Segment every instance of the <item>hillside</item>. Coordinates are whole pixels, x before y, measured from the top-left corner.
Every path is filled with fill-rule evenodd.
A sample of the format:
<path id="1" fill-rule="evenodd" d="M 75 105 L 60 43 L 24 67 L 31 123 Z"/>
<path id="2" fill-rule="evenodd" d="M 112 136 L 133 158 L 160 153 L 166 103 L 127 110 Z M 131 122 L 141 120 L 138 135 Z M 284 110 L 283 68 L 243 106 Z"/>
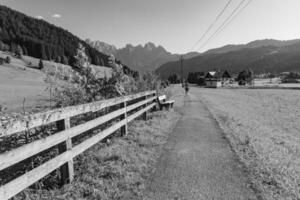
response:
<path id="1" fill-rule="evenodd" d="M 146 43 L 144 46 L 140 45 L 134 46 L 128 43 L 125 47 L 118 49 L 113 45 L 108 44 L 100 41 L 92 41 L 87 38 L 86 42 L 99 51 L 108 54 L 112 54 L 119 60 L 123 63 L 129 66 L 133 69 L 142 72 L 149 71 L 153 71 L 163 64 L 172 61 L 178 60 L 180 55 L 171 53 L 167 51 L 164 47 L 160 46 L 161 45 L 157 46 L 150 42 Z M 190 58 L 200 54 L 196 52 L 191 52 L 187 54 L 186 53 L 185 57 Z"/>
<path id="2" fill-rule="evenodd" d="M 48 103 L 44 101 L 47 96 L 47 92 L 46 91 L 47 85 L 44 81 L 45 75 L 42 71 L 26 67 L 26 62 L 22 60 L 11 57 L 11 64 L 6 64 L 0 65 L 0 105 L 6 108 L 6 112 L 22 112 L 23 110 L 28 111 L 28 108 L 39 107 Z M 10 56 L 9 54 L 0 51 L 0 57 Z M 24 109 L 23 106 L 23 100 L 24 102 Z"/>
<path id="3" fill-rule="evenodd" d="M 253 43 L 252 42 L 253 48 L 242 48 L 238 50 L 233 51 L 229 51 L 225 53 L 208 53 L 188 59 L 184 59 L 184 70 L 185 76 L 188 72 L 205 71 L 220 69 L 225 69 L 231 72 L 237 73 L 245 69 L 249 68 L 253 69 L 255 73 L 269 72 L 276 73 L 287 71 L 300 71 L 300 42 L 295 42 L 296 40 L 290 43 L 286 46 L 281 43 L 283 45 L 271 46 L 267 46 L 260 43 L 262 45 L 258 45 L 257 42 Z M 180 62 L 170 62 L 163 65 L 156 70 L 163 78 L 167 78 L 170 74 L 174 73 L 181 74 Z"/>
<path id="4" fill-rule="evenodd" d="M 71 69 L 71 66 L 44 60 L 43 62 L 44 66 L 43 70 L 36 69 L 39 63 L 39 59 L 28 56 L 24 56 L 20 59 L 13 56 L 9 53 L 0 51 L 0 57 L 4 58 L 8 56 L 12 59 L 10 64 L 5 63 L 2 65 L 0 65 L 0 106 L 6 107 L 5 113 L 18 112 L 23 112 L 23 109 L 27 112 L 33 109 L 42 109 L 45 107 L 49 106 L 49 91 L 46 90 L 49 85 L 45 81 L 46 75 L 45 71 L 54 71 L 58 67 L 62 67 L 65 69 Z M 99 75 L 105 75 L 110 76 L 112 70 L 110 68 L 92 65 L 92 66 Z M 32 67 L 28 67 L 30 62 Z M 23 102 L 25 98 L 24 107 L 23 106 Z"/>
<path id="5" fill-rule="evenodd" d="M 230 45 L 226 45 L 222 47 L 213 49 L 211 49 L 203 53 L 204 55 L 209 54 L 215 54 L 226 53 L 232 51 L 237 51 L 246 48 L 256 48 L 260 47 L 267 46 L 281 47 L 291 45 L 300 42 L 300 39 L 290 40 L 285 41 L 270 39 L 265 39 L 263 40 L 257 40 L 250 42 L 246 44 Z"/>
<path id="6" fill-rule="evenodd" d="M 64 29 L 51 24 L 43 20 L 33 18 L 4 6 L 0 6 L 0 50 L 9 50 L 12 52 L 22 52 L 22 54 L 37 58 L 44 60 L 55 60 L 56 62 L 73 66 L 75 61 L 74 57 L 76 53 L 79 43 L 82 43 L 85 48 L 86 53 L 92 64 L 102 66 L 109 66 L 108 59 L 109 56 L 100 52 L 86 43 L 86 42 Z M 124 65 L 124 71 L 127 73 L 134 73 L 129 67 L 125 66 Z"/>

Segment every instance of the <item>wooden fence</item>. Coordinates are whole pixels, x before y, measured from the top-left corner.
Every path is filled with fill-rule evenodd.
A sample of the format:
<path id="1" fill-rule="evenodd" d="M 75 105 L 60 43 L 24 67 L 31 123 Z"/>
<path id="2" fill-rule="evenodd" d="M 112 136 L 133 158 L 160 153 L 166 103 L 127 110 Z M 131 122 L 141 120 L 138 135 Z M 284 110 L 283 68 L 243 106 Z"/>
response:
<path id="1" fill-rule="evenodd" d="M 13 149 L 0 154 L 0 172 L 22 161 L 48 149 L 57 146 L 60 153 L 55 157 L 33 169 L 25 173 L 5 184 L 0 186 L 0 199 L 3 200 L 9 199 L 28 187 L 35 183 L 53 171 L 59 168 L 61 173 L 62 181 L 69 182 L 73 181 L 74 173 L 73 158 L 86 150 L 108 136 L 120 129 L 122 134 L 126 134 L 127 130 L 127 123 L 142 115 L 145 119 L 147 111 L 155 106 L 156 91 L 148 91 L 132 95 L 85 104 L 77 106 L 73 106 L 54 110 L 27 116 L 25 116 L 21 119 L 0 123 L 0 139 L 15 134 L 20 134 L 25 131 L 52 123 L 56 123 L 57 128 L 59 132 L 41 139 L 36 140 L 32 142 Z M 99 117 L 86 122 L 82 124 L 71 127 L 70 122 L 70 118 L 85 114 L 98 112 L 112 107 L 117 106 L 115 110 Z M 96 134 L 86 139 L 75 146 L 72 146 L 72 138 L 114 119 L 115 123 Z"/>

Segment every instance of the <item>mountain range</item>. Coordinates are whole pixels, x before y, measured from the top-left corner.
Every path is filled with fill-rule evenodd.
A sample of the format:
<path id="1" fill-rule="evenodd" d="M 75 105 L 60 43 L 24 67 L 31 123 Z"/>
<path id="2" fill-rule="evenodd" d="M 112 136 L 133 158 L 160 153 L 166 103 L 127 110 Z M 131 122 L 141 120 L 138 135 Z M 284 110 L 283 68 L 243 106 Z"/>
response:
<path id="1" fill-rule="evenodd" d="M 269 39 L 265 40 L 257 40 L 247 44 L 235 45 L 228 45 L 218 48 L 209 50 L 197 56 L 190 58 L 185 58 L 183 65 L 183 73 L 185 77 L 190 72 L 203 72 L 220 69 L 223 70 L 227 70 L 232 73 L 237 73 L 243 70 L 250 68 L 256 73 L 264 73 L 268 72 L 273 73 L 278 73 L 286 71 L 300 71 L 300 39 L 284 41 Z M 155 70 L 163 78 L 168 78 L 169 75 L 176 73 L 179 75 L 181 74 L 181 67 L 179 61 L 167 62 Z"/>
<path id="2" fill-rule="evenodd" d="M 115 56 L 119 60 L 123 63 L 129 66 L 133 69 L 142 72 L 149 71 L 153 71 L 163 64 L 171 61 L 175 61 L 179 59 L 180 55 L 178 54 L 173 54 L 169 52 L 163 47 L 159 45 L 157 46 L 153 43 L 149 42 L 142 46 L 143 45 L 132 46 L 134 45 L 128 44 L 122 48 L 117 48 L 113 45 L 108 44 L 104 42 L 98 41 L 92 41 L 89 39 L 84 40 L 94 48 L 103 53 L 107 54 L 111 54 Z M 184 55 L 184 57 L 189 58 L 199 55 L 199 52 L 191 52 Z"/>

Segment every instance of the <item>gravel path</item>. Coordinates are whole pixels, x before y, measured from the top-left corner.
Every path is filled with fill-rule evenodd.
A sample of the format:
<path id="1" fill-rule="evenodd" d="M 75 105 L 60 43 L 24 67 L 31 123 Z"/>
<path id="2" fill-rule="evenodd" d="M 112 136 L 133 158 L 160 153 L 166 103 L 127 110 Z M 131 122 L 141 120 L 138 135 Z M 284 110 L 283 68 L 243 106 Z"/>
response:
<path id="1" fill-rule="evenodd" d="M 175 108 L 180 110 L 182 117 L 171 134 L 168 143 L 166 144 L 164 152 L 157 165 L 156 170 L 146 189 L 146 199 L 157 200 L 195 200 L 228 199 L 232 200 L 249 199 L 256 199 L 255 193 L 250 188 L 246 175 L 231 149 L 221 130 L 209 112 L 200 100 L 201 97 L 200 90 L 196 88 L 192 88 L 189 95 L 185 96 L 185 102 L 183 108 Z"/>

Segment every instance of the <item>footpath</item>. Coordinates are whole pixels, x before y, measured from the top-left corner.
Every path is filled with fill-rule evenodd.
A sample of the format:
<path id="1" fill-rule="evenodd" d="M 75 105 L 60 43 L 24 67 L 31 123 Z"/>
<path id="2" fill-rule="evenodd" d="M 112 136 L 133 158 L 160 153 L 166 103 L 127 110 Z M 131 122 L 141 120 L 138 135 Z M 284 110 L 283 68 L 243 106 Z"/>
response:
<path id="1" fill-rule="evenodd" d="M 145 199 L 158 200 L 222 200 L 244 200 L 257 199 L 254 193 L 250 187 L 245 173 L 233 153 L 228 142 L 224 137 L 222 131 L 210 113 L 200 100 L 201 94 L 198 88 L 192 88 L 189 94 L 184 97 L 184 107 L 174 109 L 181 109 L 182 117 L 178 122 L 172 133 L 169 135 L 169 140 L 165 146 L 164 152 L 157 165 L 156 170 L 148 185 L 146 190 Z"/>

